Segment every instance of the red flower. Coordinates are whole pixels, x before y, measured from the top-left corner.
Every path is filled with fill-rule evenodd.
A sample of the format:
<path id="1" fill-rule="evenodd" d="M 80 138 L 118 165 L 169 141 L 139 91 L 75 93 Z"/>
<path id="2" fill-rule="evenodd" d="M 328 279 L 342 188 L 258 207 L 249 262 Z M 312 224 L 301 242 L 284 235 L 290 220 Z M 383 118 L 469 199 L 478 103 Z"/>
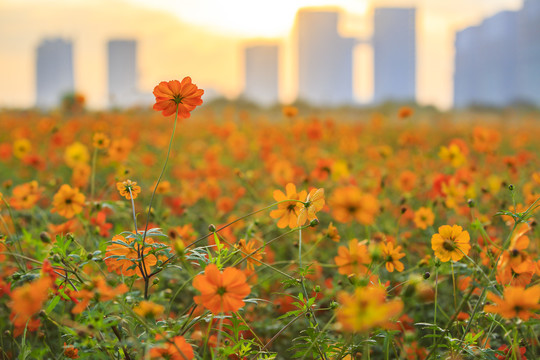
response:
<path id="1" fill-rule="evenodd" d="M 204 93 L 204 90 L 200 89 L 194 84 L 191 81 L 191 77 L 185 77 L 181 82 L 174 80 L 166 82 L 162 82 L 154 88 L 153 94 L 156 96 L 156 102 L 153 107 L 154 110 L 162 111 L 163 116 L 169 116 L 175 114 L 178 107 L 178 118 L 190 118 L 190 112 L 203 103 L 201 97 Z"/>

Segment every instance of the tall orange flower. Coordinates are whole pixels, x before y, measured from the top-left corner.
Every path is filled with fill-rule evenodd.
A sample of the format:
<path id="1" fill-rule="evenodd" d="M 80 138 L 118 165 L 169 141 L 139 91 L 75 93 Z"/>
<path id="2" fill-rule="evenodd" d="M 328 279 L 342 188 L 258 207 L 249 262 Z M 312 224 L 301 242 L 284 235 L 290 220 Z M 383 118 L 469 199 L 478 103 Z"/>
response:
<path id="1" fill-rule="evenodd" d="M 128 179 L 128 180 L 121 182 L 117 182 L 116 186 L 121 196 L 124 196 L 127 200 L 132 199 L 130 198 L 136 199 L 138 195 L 141 191 L 141 187 L 137 185 L 137 182 L 132 182 L 132 181 Z"/>
<path id="2" fill-rule="evenodd" d="M 133 244 L 134 240 L 131 238 L 125 238 L 121 235 L 117 235 L 112 238 L 113 243 L 106 248 L 106 255 L 105 262 L 109 271 L 126 276 L 131 276 L 136 274 L 140 277 L 143 277 L 140 264 L 142 262 L 137 251 L 138 244 Z M 151 272 L 151 267 L 157 264 L 158 258 L 153 254 L 148 254 L 152 249 L 151 244 L 159 244 L 150 238 L 145 238 L 146 246 L 143 253 L 145 271 L 147 274 Z"/>
<path id="3" fill-rule="evenodd" d="M 182 81 L 174 80 L 166 82 L 160 82 L 160 84 L 155 87 L 153 93 L 156 98 L 156 102 L 153 107 L 154 110 L 161 111 L 164 116 L 169 116 L 173 115 L 178 111 L 178 118 L 190 118 L 190 112 L 203 103 L 201 97 L 204 93 L 204 90 L 198 88 L 192 81 L 190 77 L 185 77 Z"/>
<path id="4" fill-rule="evenodd" d="M 306 196 L 306 192 L 301 190 L 300 194 L 296 192 L 296 186 L 292 183 L 288 183 L 286 186 L 286 194 L 279 190 L 274 190 L 273 196 L 276 201 L 281 202 L 278 206 L 278 209 L 271 211 L 270 216 L 275 219 L 279 219 L 277 226 L 280 228 L 284 228 L 288 226 L 292 228 L 299 226 L 298 218 L 301 207 L 305 207 L 302 203 L 297 201 L 283 201 L 286 200 L 303 200 Z"/>
<path id="5" fill-rule="evenodd" d="M 70 185 L 64 184 L 54 196 L 53 199 L 53 208 L 50 212 L 56 212 L 60 215 L 66 218 L 71 218 L 75 215 L 81 212 L 84 206 L 85 198 L 84 194 L 79 192 L 78 188 L 72 188 Z"/>
<path id="6" fill-rule="evenodd" d="M 302 207 L 300 203 L 300 210 L 298 216 L 298 226 L 301 226 L 305 224 L 306 220 L 310 221 L 317 219 L 315 214 L 323 208 L 325 203 L 324 194 L 324 188 L 318 189 L 312 189 L 308 195 Z"/>
<path id="7" fill-rule="evenodd" d="M 436 256 L 443 262 L 446 262 L 450 260 L 459 261 L 465 254 L 466 256 L 471 248 L 469 243 L 470 239 L 470 236 L 468 232 L 463 230 L 461 226 L 455 225 L 452 226 L 444 225 L 438 228 L 439 232 L 433 235 L 431 240 L 432 246 Z"/>
<path id="8" fill-rule="evenodd" d="M 505 318 L 511 318 L 518 317 L 523 320 L 527 321 L 530 317 L 534 317 L 538 316 L 531 312 L 540 309 L 540 286 L 536 285 L 527 289 L 520 287 L 509 286 L 504 289 L 502 298 L 492 293 L 488 293 L 487 298 L 495 304 L 493 305 L 487 305 L 483 308 L 485 312 L 501 314 L 500 315 Z"/>
<path id="9" fill-rule="evenodd" d="M 243 300 L 251 291 L 250 287 L 246 282 L 246 278 L 243 272 L 235 268 L 228 267 L 221 273 L 215 264 L 209 264 L 205 269 L 204 274 L 200 274 L 195 277 L 193 283 L 194 288 L 201 292 L 201 296 L 195 296 L 194 299 L 197 304 L 201 304 L 214 314 L 219 314 L 225 312 L 235 312 L 245 304 Z"/>

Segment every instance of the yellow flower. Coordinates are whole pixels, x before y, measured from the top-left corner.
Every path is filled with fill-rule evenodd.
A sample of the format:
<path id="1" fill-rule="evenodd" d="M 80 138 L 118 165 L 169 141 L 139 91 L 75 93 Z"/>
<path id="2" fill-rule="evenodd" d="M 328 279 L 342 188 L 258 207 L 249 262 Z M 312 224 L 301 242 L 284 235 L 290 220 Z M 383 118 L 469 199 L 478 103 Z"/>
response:
<path id="1" fill-rule="evenodd" d="M 456 167 L 456 168 L 462 165 L 466 162 L 466 159 L 458 145 L 452 143 L 449 147 L 441 146 L 440 150 L 438 155 L 442 160 L 451 164 L 451 166 Z"/>
<path id="2" fill-rule="evenodd" d="M 383 259 L 385 262 L 386 269 L 390 272 L 396 271 L 400 272 L 404 270 L 404 265 L 398 260 L 405 256 L 405 254 L 400 252 L 401 250 L 401 246 L 394 247 L 394 243 L 390 242 L 385 243 L 381 244 L 381 248 L 383 255 Z"/>
<path id="3" fill-rule="evenodd" d="M 459 261 L 464 256 L 468 254 L 471 247 L 469 243 L 470 239 L 470 236 L 468 232 L 463 230 L 461 226 L 455 225 L 452 226 L 444 225 L 439 228 L 439 232 L 433 235 L 431 240 L 432 246 L 436 256 L 443 262 L 446 262 L 450 260 Z"/>
<path id="4" fill-rule="evenodd" d="M 433 225 L 434 221 L 434 215 L 431 209 L 426 207 L 421 207 L 414 213 L 414 217 L 413 220 L 417 228 L 423 229 L 424 230 L 429 226 Z"/>
<path id="5" fill-rule="evenodd" d="M 53 199 L 53 208 L 50 212 L 56 212 L 60 215 L 66 218 L 71 218 L 75 215 L 81 212 L 84 206 L 85 198 L 84 194 L 79 192 L 78 188 L 72 188 L 70 185 L 64 184 L 54 196 Z"/>
<path id="6" fill-rule="evenodd" d="M 22 138 L 24 139 L 19 139 L 14 142 L 13 147 L 13 155 L 17 158 L 21 159 L 31 151 L 32 146 L 29 140 Z"/>
<path id="7" fill-rule="evenodd" d="M 133 310 L 134 312 L 142 317 L 147 317 L 158 318 L 164 311 L 164 306 L 154 303 L 150 301 L 141 301 Z"/>
<path id="8" fill-rule="evenodd" d="M 354 294 L 351 295 L 343 292 L 338 295 L 341 306 L 337 312 L 338 320 L 345 330 L 353 332 L 361 332 L 369 330 L 373 328 L 383 326 L 389 323 L 390 318 L 395 317 L 400 314 L 403 308 L 403 303 L 400 299 L 386 301 L 386 290 L 380 287 L 367 287 L 365 288 L 357 288 Z"/>
<path id="9" fill-rule="evenodd" d="M 64 155 L 64 159 L 66 163 L 69 167 L 73 168 L 79 165 L 88 163 L 89 159 L 89 154 L 88 150 L 86 146 L 79 142 L 76 142 L 67 147 Z"/>

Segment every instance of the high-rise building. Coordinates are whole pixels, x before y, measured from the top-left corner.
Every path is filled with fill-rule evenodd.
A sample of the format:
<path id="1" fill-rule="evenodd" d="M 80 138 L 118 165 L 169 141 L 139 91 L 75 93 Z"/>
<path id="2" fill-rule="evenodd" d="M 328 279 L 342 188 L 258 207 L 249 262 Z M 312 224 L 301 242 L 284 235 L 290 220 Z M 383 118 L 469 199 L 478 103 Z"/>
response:
<path id="1" fill-rule="evenodd" d="M 457 33 L 455 43 L 454 102 L 455 107 L 463 107 L 473 105 L 496 106 L 504 106 L 512 104 L 516 100 L 517 50 L 517 44 L 515 40 L 517 35 L 517 13 L 512 11 L 504 11 L 484 20 L 479 26 L 469 27 Z"/>
<path id="2" fill-rule="evenodd" d="M 456 51 L 455 56 L 454 87 L 454 107 L 465 107 L 473 103 L 477 93 L 477 86 L 479 74 L 478 69 L 479 62 L 478 59 L 478 50 L 480 35 L 480 28 L 477 26 L 471 26 L 456 33 L 455 46 Z"/>
<path id="3" fill-rule="evenodd" d="M 245 83 L 244 96 L 249 99 L 263 105 L 270 105 L 278 102 L 278 89 L 279 49 L 278 45 L 264 44 L 266 45 L 259 45 L 247 46 L 245 49 Z"/>
<path id="4" fill-rule="evenodd" d="M 45 39 L 37 46 L 36 67 L 36 106 L 45 109 L 49 109 L 59 105 L 63 96 L 74 91 L 74 79 L 72 47 L 71 41 L 60 39 Z"/>
<path id="5" fill-rule="evenodd" d="M 522 9 L 518 12 L 517 46 L 517 92 L 516 96 L 518 101 L 539 106 L 540 106 L 540 0 L 525 0 Z"/>
<path id="6" fill-rule="evenodd" d="M 458 108 L 472 105 L 495 106 L 506 106 L 516 103 L 525 103 L 540 106 L 540 41 L 540 0 L 526 0 L 522 9 L 516 12 L 512 11 L 502 11 L 486 19 L 480 24 L 457 32 L 455 45 L 454 100 L 454 106 Z"/>
<path id="7" fill-rule="evenodd" d="M 355 39 L 342 37 L 338 32 L 339 11 L 323 11 L 316 9 L 301 9 L 297 15 L 298 67 L 299 82 L 298 87 L 298 99 L 320 106 L 329 106 L 353 103 L 353 50 L 356 43 Z"/>
<path id="8" fill-rule="evenodd" d="M 387 101 L 397 101 L 402 102 L 415 101 L 416 97 L 416 10 L 412 8 L 376 8 L 374 15 L 374 30 L 372 42 L 374 57 L 374 102 L 379 103 Z"/>
<path id="9" fill-rule="evenodd" d="M 108 93 L 109 105 L 113 107 L 126 107 L 135 105 L 139 101 L 139 96 L 137 88 L 137 74 L 136 51 L 137 44 L 135 40 L 110 40 L 108 43 Z"/>

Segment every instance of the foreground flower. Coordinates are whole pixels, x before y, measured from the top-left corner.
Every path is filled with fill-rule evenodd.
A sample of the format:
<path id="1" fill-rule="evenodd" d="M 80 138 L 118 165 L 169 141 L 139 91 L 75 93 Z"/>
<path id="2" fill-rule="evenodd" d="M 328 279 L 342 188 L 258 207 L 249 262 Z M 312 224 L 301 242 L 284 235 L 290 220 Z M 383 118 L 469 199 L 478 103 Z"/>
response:
<path id="1" fill-rule="evenodd" d="M 140 259 L 137 249 L 140 244 L 134 244 L 134 239 L 130 238 L 125 238 L 120 235 L 115 235 L 112 240 L 112 244 L 106 248 L 106 255 L 105 262 L 109 271 L 126 276 L 131 276 L 136 274 L 140 277 L 143 277 L 142 268 L 143 270 L 142 259 Z M 152 249 L 152 244 L 161 245 L 164 249 L 166 245 L 155 242 L 150 238 L 146 238 L 145 241 L 146 245 L 144 251 L 144 270 L 145 274 L 149 274 L 151 271 L 151 267 L 157 264 L 158 258 L 153 254 L 148 254 Z"/>
<path id="2" fill-rule="evenodd" d="M 123 196 L 127 199 L 136 199 L 138 195 L 141 191 L 141 187 L 137 185 L 137 182 L 132 182 L 131 180 L 127 180 L 122 182 L 117 182 L 116 186 L 121 196 Z"/>
<path id="3" fill-rule="evenodd" d="M 183 360 L 190 360 L 194 358 L 194 352 L 192 346 L 187 342 L 183 336 L 175 336 L 174 338 L 167 340 L 167 343 L 161 346 L 155 347 L 150 350 L 150 357 L 153 359 L 157 358 L 160 359 Z M 157 340 L 161 339 L 161 335 L 156 335 Z"/>
<path id="4" fill-rule="evenodd" d="M 209 264 L 205 269 L 204 274 L 200 274 L 195 277 L 192 285 L 201 292 L 201 296 L 195 296 L 194 299 L 197 304 L 201 304 L 214 314 L 226 312 L 236 312 L 245 304 L 243 300 L 250 292 L 251 288 L 246 282 L 246 278 L 243 272 L 235 268 L 228 267 L 221 273 L 215 264 Z"/>
<path id="5" fill-rule="evenodd" d="M 334 257 L 335 262 L 338 267 L 338 273 L 345 275 L 349 275 L 353 274 L 357 275 L 366 274 L 368 270 L 367 265 L 372 262 L 367 247 L 364 242 L 360 242 L 356 239 L 349 240 L 349 247 L 341 246 L 338 249 L 338 256 Z"/>
<path id="6" fill-rule="evenodd" d="M 324 194 L 324 188 L 318 189 L 312 189 L 308 195 L 303 205 L 300 209 L 298 216 L 298 226 L 301 226 L 305 224 L 306 220 L 310 222 L 318 218 L 314 215 L 323 208 L 325 203 Z"/>
<path id="7" fill-rule="evenodd" d="M 84 206 L 85 198 L 84 194 L 79 192 L 78 188 L 72 188 L 70 185 L 64 184 L 54 196 L 52 204 L 53 208 L 50 212 L 56 212 L 60 215 L 66 218 L 71 218 L 77 214 L 81 212 Z"/>
<path id="8" fill-rule="evenodd" d="M 286 194 L 279 190 L 274 190 L 273 196 L 276 201 L 281 203 L 277 205 L 278 209 L 271 211 L 270 216 L 275 219 L 279 219 L 277 226 L 280 228 L 284 228 L 288 226 L 291 228 L 296 228 L 299 223 L 298 218 L 300 211 L 300 207 L 305 207 L 300 201 L 284 201 L 287 200 L 300 200 L 306 198 L 306 192 L 301 190 L 300 194 L 296 192 L 296 186 L 289 182 L 286 186 Z"/>
<path id="9" fill-rule="evenodd" d="M 163 116 L 169 116 L 175 114 L 178 110 L 178 118 L 190 118 L 190 112 L 203 103 L 201 97 L 204 93 L 204 90 L 198 88 L 192 81 L 190 77 L 185 77 L 181 82 L 174 80 L 166 82 L 160 82 L 160 84 L 155 87 L 153 93 L 156 98 L 156 102 L 153 107 L 154 110 L 162 111 Z"/>
<path id="10" fill-rule="evenodd" d="M 52 285 L 52 278 L 46 276 L 21 286 L 13 290 L 11 294 L 11 301 L 9 305 L 15 318 L 13 319 L 16 326 L 22 325 L 26 324 L 29 320 L 41 310 L 43 303 L 48 299 L 48 290 Z"/>
<path id="11" fill-rule="evenodd" d="M 338 320 L 345 330 L 353 332 L 359 332 L 366 331 L 373 328 L 386 325 L 392 317 L 395 317 L 400 314 L 403 308 L 403 302 L 399 300 L 386 301 L 386 290 L 380 287 L 368 287 L 366 288 L 357 288 L 354 294 L 351 295 L 343 292 L 339 294 L 339 302 L 342 304 L 337 313 Z"/>
<path id="12" fill-rule="evenodd" d="M 471 247 L 469 243 L 470 239 L 470 236 L 468 232 L 463 230 L 461 226 L 455 225 L 452 226 L 444 225 L 439 228 L 439 232 L 433 235 L 431 240 L 432 246 L 436 256 L 443 262 L 446 262 L 450 260 L 454 261 L 458 261 L 464 256 L 468 254 Z"/>
<path id="13" fill-rule="evenodd" d="M 492 293 L 488 293 L 487 298 L 495 304 L 493 305 L 487 305 L 483 308 L 485 312 L 496 313 L 502 316 L 502 317 L 510 319 L 516 317 L 526 321 L 531 317 L 537 316 L 532 311 L 540 310 L 540 287 L 538 284 L 527 289 L 520 287 L 509 286 L 504 289 L 502 298 Z"/>

